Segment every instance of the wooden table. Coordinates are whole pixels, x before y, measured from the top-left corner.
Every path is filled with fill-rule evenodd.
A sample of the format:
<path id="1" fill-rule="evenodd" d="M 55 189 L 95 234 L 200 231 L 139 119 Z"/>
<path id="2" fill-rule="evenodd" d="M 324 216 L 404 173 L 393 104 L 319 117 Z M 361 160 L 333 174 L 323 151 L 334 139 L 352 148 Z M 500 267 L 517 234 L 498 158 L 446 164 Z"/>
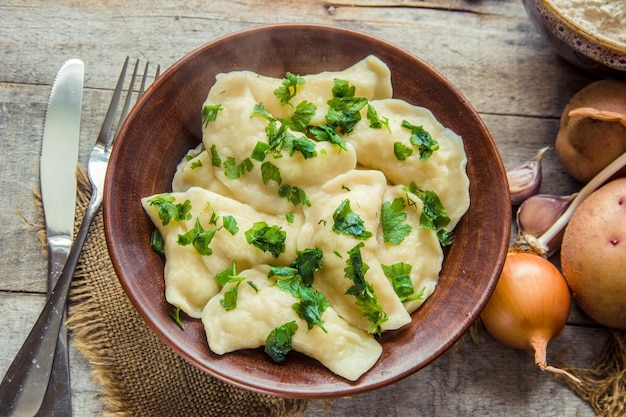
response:
<path id="1" fill-rule="evenodd" d="M 355 29 L 381 38 L 409 51 L 435 67 L 468 97 L 486 122 L 500 150 L 506 167 L 511 169 L 534 154 L 541 147 L 553 144 L 562 108 L 574 93 L 593 80 L 556 56 L 528 20 L 520 0 L 338 0 L 333 2 L 280 0 L 203 1 L 191 0 L 78 1 L 6 0 L 0 1 L 0 178 L 2 194 L 0 217 L 0 372 L 4 374 L 44 303 L 47 258 L 37 234 L 43 219 L 34 202 L 33 191 L 38 189 L 39 156 L 44 114 L 52 81 L 62 63 L 73 56 L 84 60 L 86 69 L 80 161 L 84 164 L 101 123 L 122 61 L 126 55 L 156 62 L 166 68 L 182 56 L 209 41 L 234 31 L 270 23 L 295 22 L 318 23 Z M 353 416 L 532 415 L 593 416 L 591 408 L 568 389 L 563 382 L 536 369 L 530 353 L 503 347 L 488 336 L 478 345 L 466 334 L 457 346 L 422 371 L 395 384 L 368 394 L 329 402 L 311 401 L 305 415 Z M 606 335 L 574 308 L 567 329 L 549 346 L 548 361 L 564 360 L 581 366 L 602 348 Z M 102 414 L 98 384 L 89 378 L 90 365 L 77 350 L 71 349 L 74 415 L 81 417 Z M 560 167 L 553 151 L 545 155 L 542 193 L 569 194 L 579 188 Z"/>

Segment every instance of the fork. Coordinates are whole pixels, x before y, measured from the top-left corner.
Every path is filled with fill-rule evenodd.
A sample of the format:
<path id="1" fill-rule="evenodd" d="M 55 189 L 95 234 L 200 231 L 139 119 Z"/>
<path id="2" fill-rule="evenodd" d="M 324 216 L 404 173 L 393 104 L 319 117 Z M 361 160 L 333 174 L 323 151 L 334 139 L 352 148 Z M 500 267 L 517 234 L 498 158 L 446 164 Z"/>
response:
<path id="1" fill-rule="evenodd" d="M 123 122 L 129 110 L 139 63 L 137 59 L 117 126 L 113 130 L 113 123 L 118 110 L 129 60 L 128 56 L 124 63 L 100 132 L 87 164 L 88 174 L 92 189 L 92 194 L 74 243 L 64 267 L 54 288 L 50 294 L 40 315 L 0 384 L 0 406 L 3 416 L 34 416 L 41 406 L 49 382 L 57 340 L 64 314 L 72 278 L 90 227 L 102 204 L 105 175 L 113 144 L 117 134 L 117 130 Z M 142 96 L 148 77 L 148 63 L 146 63 L 138 96 Z M 154 79 L 158 77 L 160 68 L 158 65 Z"/>

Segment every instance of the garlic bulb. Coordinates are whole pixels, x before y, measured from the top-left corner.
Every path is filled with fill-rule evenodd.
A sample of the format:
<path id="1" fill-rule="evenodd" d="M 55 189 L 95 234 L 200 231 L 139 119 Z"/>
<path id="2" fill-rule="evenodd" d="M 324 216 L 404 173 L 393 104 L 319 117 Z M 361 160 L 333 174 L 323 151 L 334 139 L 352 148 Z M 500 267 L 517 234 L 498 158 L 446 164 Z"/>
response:
<path id="1" fill-rule="evenodd" d="M 511 197 L 511 201 L 513 205 L 520 205 L 524 200 L 538 192 L 541 184 L 542 176 L 541 159 L 543 155 L 550 147 L 543 147 L 534 157 L 523 164 L 507 172 L 507 176 Z"/>
<path id="2" fill-rule="evenodd" d="M 533 241 L 544 234 L 559 218 L 567 208 L 576 195 L 562 196 L 543 194 L 537 194 L 526 199 L 518 208 L 516 221 L 518 229 L 518 243 L 525 244 L 536 250 Z M 546 256 L 550 256 L 560 248 L 563 232 L 562 230 L 548 242 Z"/>

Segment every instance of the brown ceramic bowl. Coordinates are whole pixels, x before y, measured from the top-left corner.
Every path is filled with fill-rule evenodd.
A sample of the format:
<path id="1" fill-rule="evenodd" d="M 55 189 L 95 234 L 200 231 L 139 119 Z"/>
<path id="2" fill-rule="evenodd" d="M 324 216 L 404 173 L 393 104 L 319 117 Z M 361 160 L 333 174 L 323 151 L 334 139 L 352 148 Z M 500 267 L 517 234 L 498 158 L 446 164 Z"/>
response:
<path id="1" fill-rule="evenodd" d="M 327 398 L 359 393 L 380 387 L 407 376 L 427 365 L 453 345 L 477 317 L 488 299 L 500 273 L 509 242 L 511 211 L 505 171 L 497 149 L 480 117 L 464 97 L 436 71 L 407 52 L 368 35 L 337 28 L 305 25 L 276 25 L 239 32 L 214 41 L 189 54 L 173 65 L 151 86 L 129 115 L 117 139 L 106 179 L 104 212 L 107 241 L 116 271 L 131 301 L 148 324 L 161 339 L 186 360 L 215 377 L 240 387 L 263 393 L 296 398 Z M 210 352 L 200 320 L 184 317 L 185 331 L 181 331 L 168 315 L 172 308 L 164 298 L 163 259 L 151 249 L 150 240 L 153 225 L 142 209 L 140 198 L 156 193 L 169 191 L 176 166 L 186 152 L 201 142 L 200 108 L 217 73 L 244 69 L 282 78 L 286 71 L 302 74 L 346 68 L 370 54 L 376 55 L 391 67 L 395 97 L 429 108 L 439 120 L 462 136 L 468 158 L 467 170 L 470 181 L 471 207 L 454 231 L 454 243 L 448 248 L 439 284 L 433 295 L 413 316 L 412 322 L 399 330 L 384 333 L 380 339 L 384 351 L 376 365 L 356 382 L 350 382 L 333 374 L 314 360 L 292 351 L 283 364 L 275 364 L 261 349 L 240 351 L 219 356 Z"/>
<path id="2" fill-rule="evenodd" d="M 568 14 L 561 9 L 551 0 L 522 0 L 528 16 L 537 29 L 559 55 L 575 66 L 593 75 L 626 78 L 626 44 L 610 37 L 599 34 L 582 25 L 581 21 Z M 622 0 L 617 0 L 618 4 Z"/>

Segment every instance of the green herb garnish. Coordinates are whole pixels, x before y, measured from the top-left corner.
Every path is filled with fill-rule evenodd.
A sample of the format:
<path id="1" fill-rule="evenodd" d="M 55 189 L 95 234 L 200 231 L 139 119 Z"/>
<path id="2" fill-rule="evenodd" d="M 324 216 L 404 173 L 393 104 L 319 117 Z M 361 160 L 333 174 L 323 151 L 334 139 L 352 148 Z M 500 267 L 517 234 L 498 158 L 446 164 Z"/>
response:
<path id="1" fill-rule="evenodd" d="M 346 134 L 351 133 L 357 123 L 361 120 L 361 116 L 360 112 L 363 107 L 368 104 L 368 100 L 363 97 L 354 97 L 355 91 L 355 87 L 350 85 L 346 80 L 334 79 L 334 86 L 332 90 L 333 96 L 327 103 L 329 107 L 326 114 L 326 120 L 328 124 L 339 129 L 339 133 Z"/>
<path id="2" fill-rule="evenodd" d="M 270 226 L 264 222 L 256 222 L 245 234 L 248 243 L 256 247 L 265 252 L 270 252 L 274 258 L 278 258 L 281 253 L 285 252 L 285 248 L 286 232 L 282 230 L 280 226 Z"/>
<path id="3" fill-rule="evenodd" d="M 282 81 L 282 85 L 274 90 L 274 94 L 280 101 L 281 105 L 288 104 L 291 99 L 297 94 L 297 85 L 305 85 L 305 79 L 299 75 L 287 72 L 285 76 Z"/>
<path id="4" fill-rule="evenodd" d="M 389 266 L 385 265 L 381 265 L 384 274 L 391 281 L 394 291 L 399 298 L 401 302 L 411 301 L 421 299 L 426 288 L 423 288 L 418 294 L 414 294 L 414 288 L 410 276 L 412 265 L 401 262 Z"/>
<path id="5" fill-rule="evenodd" d="M 148 203 L 156 208 L 163 226 L 168 225 L 171 220 L 178 221 L 187 220 L 191 219 L 191 204 L 190 200 L 187 200 L 183 203 L 176 203 L 176 200 L 174 196 L 170 194 L 160 194 L 148 200 Z"/>
<path id="6" fill-rule="evenodd" d="M 286 199 L 290 202 L 295 206 L 301 204 L 305 206 L 310 207 L 311 203 L 307 196 L 305 191 L 298 187 L 293 186 L 293 187 L 287 184 L 284 184 L 279 187 L 279 196 Z"/>
<path id="7" fill-rule="evenodd" d="M 365 276 L 369 266 L 362 261 L 360 249 L 365 245 L 361 242 L 348 252 L 349 257 L 346 263 L 348 265 L 344 269 L 345 277 L 351 280 L 353 284 L 346 292 L 347 295 L 352 295 L 356 297 L 356 305 L 361 307 L 363 315 L 373 324 L 368 330 L 370 333 L 374 333 L 380 335 L 382 331 L 381 324 L 388 320 L 388 316 L 384 311 L 375 294 L 372 284 L 366 281 Z"/>
<path id="8" fill-rule="evenodd" d="M 292 345 L 292 339 L 298 328 L 296 321 L 291 321 L 273 329 L 269 334 L 266 339 L 264 351 L 276 362 L 280 363 L 284 361 L 287 355 L 291 351 Z"/>
<path id="9" fill-rule="evenodd" d="M 176 307 L 167 314 L 171 317 L 181 330 L 185 331 L 184 325 L 181 320 L 180 317 L 180 311 L 182 310 L 178 307 Z"/>
<path id="10" fill-rule="evenodd" d="M 196 218 L 195 227 L 187 232 L 188 233 L 178 235 L 177 243 L 182 246 L 193 245 L 197 252 L 204 256 L 208 256 L 212 254 L 212 250 L 209 246 L 215 234 L 218 230 L 218 228 L 213 228 L 205 229 L 201 226 L 199 218 Z"/>
<path id="11" fill-rule="evenodd" d="M 224 163 L 224 173 L 227 178 L 232 179 L 238 179 L 246 173 L 251 171 L 253 167 L 252 161 L 248 158 L 246 158 L 238 165 L 234 157 L 228 157 Z"/>
<path id="12" fill-rule="evenodd" d="M 216 281 L 223 287 L 230 283 L 234 283 L 234 285 L 225 292 L 223 297 L 220 301 L 220 305 L 227 311 L 235 309 L 237 305 L 238 293 L 238 289 L 241 283 L 246 278 L 241 276 L 237 275 L 237 268 L 236 261 L 233 259 L 231 267 L 215 275 Z"/>
<path id="13" fill-rule="evenodd" d="M 414 181 L 408 186 L 403 186 L 403 190 L 416 196 L 423 202 L 423 208 L 420 217 L 420 227 L 436 230 L 440 243 L 444 246 L 451 244 L 452 240 L 451 232 L 446 232 L 445 227 L 449 224 L 450 219 L 445 208 L 441 202 L 438 196 L 434 191 L 424 190 L 419 187 Z"/>
<path id="14" fill-rule="evenodd" d="M 439 149 L 439 145 L 437 141 L 433 139 L 429 132 L 424 129 L 423 126 L 416 126 L 403 119 L 401 126 L 411 131 L 410 142 L 413 145 L 418 148 L 420 156 L 420 160 L 427 160 L 431 156 L 433 152 Z"/>
<path id="15" fill-rule="evenodd" d="M 390 133 L 391 131 L 389 126 L 389 122 L 388 118 L 384 117 L 382 119 L 378 116 L 377 112 L 374 107 L 370 104 L 368 104 L 367 114 L 367 118 L 370 122 L 370 127 L 375 129 L 379 129 L 385 126 Z"/>
<path id="16" fill-rule="evenodd" d="M 394 154 L 397 159 L 401 161 L 407 160 L 405 159 L 413 154 L 413 150 L 409 147 L 400 142 L 394 142 Z"/>
<path id="17" fill-rule="evenodd" d="M 158 229 L 154 229 L 151 235 L 151 246 L 154 251 L 160 254 L 164 254 L 165 241 L 164 240 L 162 235 Z"/>
<path id="18" fill-rule="evenodd" d="M 354 236 L 356 238 L 365 240 L 373 236 L 372 232 L 366 230 L 365 227 L 364 222 L 360 216 L 351 209 L 349 199 L 342 200 L 342 202 L 333 213 L 333 218 L 334 222 L 332 230 L 337 234 L 342 233 Z"/>
<path id="19" fill-rule="evenodd" d="M 381 209 L 381 223 L 384 242 L 388 242 L 396 245 L 401 243 L 404 239 L 411 232 L 412 228 L 410 225 L 405 223 L 408 215 L 404 212 L 405 206 L 404 199 L 399 197 L 390 202 L 384 202 Z"/>
<path id="20" fill-rule="evenodd" d="M 201 114 L 203 125 L 206 128 L 209 123 L 215 121 L 217 117 L 218 112 L 224 109 L 220 103 L 216 105 L 205 105 L 202 107 Z"/>

